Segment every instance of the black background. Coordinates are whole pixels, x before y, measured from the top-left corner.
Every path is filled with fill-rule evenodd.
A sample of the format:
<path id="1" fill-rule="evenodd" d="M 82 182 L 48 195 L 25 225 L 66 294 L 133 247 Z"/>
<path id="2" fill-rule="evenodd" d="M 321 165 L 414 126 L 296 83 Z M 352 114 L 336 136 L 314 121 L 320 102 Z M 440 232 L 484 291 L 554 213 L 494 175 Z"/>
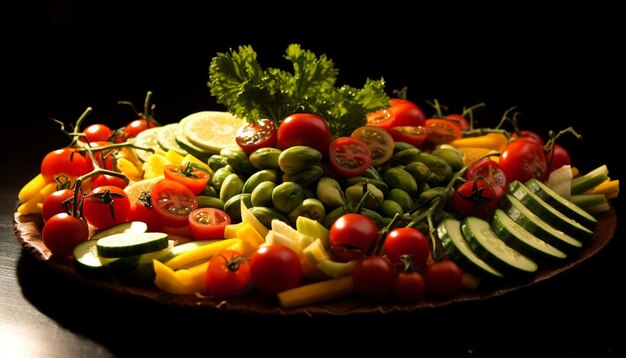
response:
<path id="1" fill-rule="evenodd" d="M 339 84 L 361 86 L 367 78 L 385 78 L 388 90 L 409 86 L 409 96 L 429 114 L 434 113 L 425 101 L 436 98 L 458 111 L 463 106 L 486 102 L 487 109 L 477 113 L 480 126 L 495 125 L 506 108 L 518 105 L 522 126 L 544 135 L 571 125 L 584 136 L 584 140 L 564 139 L 575 165 L 586 171 L 606 162 L 613 177 L 622 177 L 621 161 L 624 81 L 623 28 L 615 8 L 568 5 L 550 10 L 543 6 L 497 6 L 429 4 L 361 3 L 318 2 L 281 5 L 206 2 L 202 5 L 182 1 L 159 5 L 144 1 L 110 1 L 85 4 L 71 1 L 49 1 L 44 6 L 14 5 L 2 14 L 2 68 L 0 113 L 3 126 L 17 127 L 2 133 L 5 152 L 18 154 L 2 158 L 0 169 L 22 184 L 35 174 L 46 151 L 68 144 L 49 117 L 72 123 L 89 106 L 95 108 L 87 123 L 102 122 L 116 128 L 135 118 L 129 110 L 115 103 L 126 99 L 141 106 L 147 90 L 153 91 L 157 120 L 168 124 L 198 110 L 219 110 L 206 85 L 210 60 L 216 54 L 244 44 L 253 45 L 263 66 L 287 66 L 281 56 L 289 43 L 298 43 L 319 55 L 325 53 L 340 70 Z M 298 349 L 309 351 L 309 343 L 324 354 L 334 350 L 325 344 L 339 344 L 334 352 L 357 352 L 380 348 L 386 355 L 401 349 L 418 355 L 426 351 L 465 356 L 520 353 L 578 356 L 623 353 L 623 295 L 619 294 L 624 277 L 624 248 L 619 232 L 608 250 L 593 260 L 593 270 L 579 269 L 540 286 L 487 302 L 405 315 L 305 319 L 252 317 L 233 314 L 200 315 L 79 288 L 40 268 L 37 275 L 31 273 L 36 264 L 26 254 L 20 260 L 17 274 L 26 299 L 60 325 L 120 356 L 130 352 L 160 352 L 188 339 L 199 341 L 221 340 L 231 350 L 285 350 L 285 342 L 303 345 Z M 68 305 L 87 311 L 91 305 L 83 299 L 94 300 L 101 313 L 118 322 L 119 335 L 95 325 L 85 325 L 84 314 L 67 309 Z M 134 326 L 156 338 L 152 345 L 133 346 Z M 176 338 L 165 348 L 155 341 Z M 232 336 L 236 334 L 245 335 L 242 342 Z M 205 343 L 206 352 L 212 352 L 210 343 Z M 71 298 L 58 292 L 71 291 Z"/>

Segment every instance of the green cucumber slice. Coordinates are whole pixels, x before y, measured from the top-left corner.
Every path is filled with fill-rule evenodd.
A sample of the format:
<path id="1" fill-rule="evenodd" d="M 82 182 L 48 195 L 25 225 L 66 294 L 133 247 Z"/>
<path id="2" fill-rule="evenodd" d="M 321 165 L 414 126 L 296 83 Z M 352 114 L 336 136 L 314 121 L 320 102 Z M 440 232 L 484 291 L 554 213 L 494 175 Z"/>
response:
<path id="1" fill-rule="evenodd" d="M 562 197 L 540 181 L 534 178 L 526 182 L 527 188 L 534 193 L 548 204 L 569 217 L 583 225 L 588 229 L 593 230 L 597 224 L 597 220 L 590 214 L 570 201 Z"/>
<path id="2" fill-rule="evenodd" d="M 129 232 L 142 233 L 147 231 L 147 224 L 143 222 L 139 221 L 135 221 L 129 222 L 119 224 L 102 230 L 96 233 L 92 236 L 90 240 L 98 240 L 107 236 L 115 234 Z"/>
<path id="3" fill-rule="evenodd" d="M 473 252 L 471 248 L 461 233 L 460 221 L 452 218 L 446 218 L 438 225 L 437 230 L 438 237 L 441 241 L 444 248 L 450 257 L 464 268 L 482 277 L 495 278 L 502 278 L 503 274 L 491 266 Z"/>
<path id="4" fill-rule="evenodd" d="M 555 247 L 566 252 L 570 252 L 578 250 L 582 248 L 582 242 L 559 230 L 553 227 L 544 221 L 525 206 L 514 196 L 508 193 L 501 198 L 500 203 L 501 207 L 511 219 L 534 235 Z"/>
<path id="5" fill-rule="evenodd" d="M 97 244 L 97 240 L 88 240 L 77 245 L 73 251 L 73 256 L 74 262 L 78 271 L 87 275 L 101 277 L 108 277 L 131 271 L 137 264 L 139 256 L 131 256 L 120 258 L 104 258 L 98 254 Z"/>
<path id="6" fill-rule="evenodd" d="M 557 261 L 565 259 L 567 256 L 565 253 L 533 235 L 514 221 L 501 209 L 496 209 L 491 219 L 491 228 L 506 244 L 528 257 L 542 261 Z"/>
<path id="7" fill-rule="evenodd" d="M 154 232 L 134 233 L 136 232 L 127 232 L 110 235 L 102 238 L 97 241 L 97 249 L 99 255 L 106 258 L 123 257 L 139 255 L 154 251 L 160 250 L 168 247 L 168 236 L 166 233 Z"/>
<path id="8" fill-rule="evenodd" d="M 517 275 L 526 275 L 536 273 L 538 266 L 534 261 L 523 255 L 509 246 L 492 231 L 488 222 L 480 218 L 474 217 L 467 217 L 461 223 L 461 231 L 465 239 L 474 252 L 494 268 Z"/>
<path id="9" fill-rule="evenodd" d="M 531 211 L 540 217 L 554 227 L 577 239 L 589 240 L 593 236 L 593 232 L 576 221 L 567 216 L 555 208 L 548 204 L 519 181 L 513 181 L 509 187 L 509 192 L 519 200 Z"/>

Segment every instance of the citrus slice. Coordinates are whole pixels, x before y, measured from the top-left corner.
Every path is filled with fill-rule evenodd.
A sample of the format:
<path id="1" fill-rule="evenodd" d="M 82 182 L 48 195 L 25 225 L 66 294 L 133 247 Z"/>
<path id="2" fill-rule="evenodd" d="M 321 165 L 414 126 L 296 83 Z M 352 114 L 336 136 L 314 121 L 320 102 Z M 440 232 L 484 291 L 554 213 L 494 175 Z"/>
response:
<path id="1" fill-rule="evenodd" d="M 136 203 L 137 201 L 144 191 L 150 192 L 155 184 L 164 178 L 162 175 L 150 179 L 146 179 L 139 181 L 131 183 L 123 190 L 127 195 L 131 203 Z"/>
<path id="2" fill-rule="evenodd" d="M 184 123 L 184 134 L 190 142 L 206 150 L 218 152 L 227 147 L 236 147 L 235 135 L 238 129 L 247 122 L 227 112 L 211 111 L 204 111 L 192 114 L 180 121 Z"/>
<path id="3" fill-rule="evenodd" d="M 174 151 L 182 156 L 184 156 L 188 154 L 186 150 L 185 150 L 176 142 L 176 138 L 175 134 L 178 123 L 172 123 L 162 127 L 161 131 L 158 132 L 157 137 L 158 145 L 166 151 L 170 150 Z"/>
<path id="4" fill-rule="evenodd" d="M 152 127 L 154 128 L 149 128 L 139 133 L 131 142 L 135 145 L 144 148 L 149 148 L 155 150 L 159 148 L 157 136 L 163 127 Z M 143 150 L 135 149 L 136 154 L 142 161 L 146 162 L 153 154 L 152 152 Z"/>

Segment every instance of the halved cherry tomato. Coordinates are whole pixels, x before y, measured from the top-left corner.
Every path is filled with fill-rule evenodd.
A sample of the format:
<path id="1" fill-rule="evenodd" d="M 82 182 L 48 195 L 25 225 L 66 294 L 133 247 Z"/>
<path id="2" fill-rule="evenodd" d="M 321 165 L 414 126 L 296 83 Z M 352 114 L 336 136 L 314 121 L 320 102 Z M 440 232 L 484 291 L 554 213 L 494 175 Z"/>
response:
<path id="1" fill-rule="evenodd" d="M 267 119 L 260 119 L 256 122 L 248 123 L 240 127 L 236 133 L 235 138 L 236 142 L 243 151 L 248 155 L 259 148 L 268 147 L 274 147 L 277 142 L 277 129 L 274 121 Z"/>
<path id="2" fill-rule="evenodd" d="M 460 114 L 453 113 L 455 114 L 448 114 L 443 117 L 443 119 L 449 120 L 459 125 L 462 131 L 466 131 L 470 129 L 470 124 L 468 120 Z"/>
<path id="3" fill-rule="evenodd" d="M 379 166 L 389 160 L 393 154 L 395 141 L 386 129 L 377 126 L 365 125 L 367 126 L 362 126 L 356 129 L 352 132 L 351 137 L 359 139 L 365 142 L 370 149 L 372 158 L 372 166 Z"/>
<path id="4" fill-rule="evenodd" d="M 149 128 L 156 127 L 157 125 L 155 122 L 144 119 L 136 119 L 129 123 L 124 129 L 124 134 L 128 137 L 134 137 L 141 132 Z"/>
<path id="5" fill-rule="evenodd" d="M 250 267 L 249 261 L 238 252 L 230 250 L 225 250 L 218 253 L 211 258 L 207 271 L 206 280 L 205 278 L 207 292 L 217 297 L 224 298 L 235 296 L 241 292 L 251 282 Z"/>
<path id="6" fill-rule="evenodd" d="M 88 142 L 104 141 L 108 141 L 113 131 L 107 126 L 103 124 L 94 124 L 87 127 L 83 130 L 83 134 L 85 134 Z M 80 139 L 84 142 L 83 138 Z"/>
<path id="7" fill-rule="evenodd" d="M 372 156 L 368 145 L 360 139 L 349 137 L 340 137 L 332 141 L 329 147 L 328 152 L 329 160 L 331 168 L 339 175 L 346 178 L 350 177 L 361 176 L 372 164 Z"/>
<path id="8" fill-rule="evenodd" d="M 391 107 L 367 114 L 367 124 L 372 125 L 379 126 L 386 129 L 397 126 L 423 126 L 426 118 L 424 112 L 414 103 L 408 100 L 399 98 L 393 98 L 389 100 L 389 106 Z"/>
<path id="9" fill-rule="evenodd" d="M 418 148 L 422 146 L 422 145 L 428 137 L 428 132 L 425 127 L 421 126 L 394 126 L 388 130 L 394 140 L 408 143 Z"/>
<path id="10" fill-rule="evenodd" d="M 462 138 L 462 131 L 460 126 L 456 123 L 452 121 L 440 118 L 432 118 L 425 121 L 425 126 L 428 132 L 428 136 L 427 140 L 433 144 L 444 144 L 452 142 L 454 140 Z"/>
<path id="11" fill-rule="evenodd" d="M 227 213 L 219 209 L 206 207 L 207 208 L 199 208 L 193 211 L 189 215 L 189 225 L 193 238 L 197 240 L 219 239 L 224 238 L 225 227 L 231 223 L 231 218 Z"/>
<path id="12" fill-rule="evenodd" d="M 196 197 L 190 189 L 181 183 L 170 179 L 163 179 L 155 184 L 151 193 L 151 202 L 153 207 L 165 226 L 180 227 L 186 226 L 189 222 L 189 214 L 198 207 L 198 202 Z"/>
<path id="13" fill-rule="evenodd" d="M 289 116 L 282 121 L 278 128 L 277 135 L 277 143 L 279 148 L 283 150 L 293 146 L 302 145 L 311 147 L 317 149 L 323 156 L 327 155 L 332 138 L 329 127 L 325 119 L 318 115 L 310 113 L 296 113 Z"/>
<path id="14" fill-rule="evenodd" d="M 47 154 L 42 161 L 41 166 L 41 174 L 47 182 L 54 182 L 54 177 L 60 174 L 65 174 L 71 177 L 77 177 L 87 173 L 92 170 L 91 162 L 75 148 L 64 148 L 52 151 Z"/>
<path id="15" fill-rule="evenodd" d="M 483 177 L 491 182 L 501 186 L 507 192 L 509 183 L 503 169 L 499 164 L 487 157 L 471 163 L 464 175 L 466 179 L 470 180 L 474 179 L 478 177 Z"/>
<path id="16" fill-rule="evenodd" d="M 188 164 L 184 165 L 169 164 L 164 167 L 164 175 L 166 179 L 170 179 L 179 182 L 188 188 L 196 195 L 200 194 L 206 186 L 210 178 L 208 173 L 192 166 Z"/>

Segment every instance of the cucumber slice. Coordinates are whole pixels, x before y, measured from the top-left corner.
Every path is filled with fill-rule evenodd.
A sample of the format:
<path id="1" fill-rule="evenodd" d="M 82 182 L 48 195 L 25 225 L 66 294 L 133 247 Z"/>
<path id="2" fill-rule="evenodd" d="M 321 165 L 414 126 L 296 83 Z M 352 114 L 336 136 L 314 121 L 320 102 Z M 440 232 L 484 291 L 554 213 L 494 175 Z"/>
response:
<path id="1" fill-rule="evenodd" d="M 539 180 L 534 178 L 526 182 L 525 186 L 548 204 L 591 230 L 595 228 L 597 221 L 594 217 L 587 212 L 570 201 L 562 197 L 555 192 Z"/>
<path id="2" fill-rule="evenodd" d="M 139 221 L 133 221 L 119 224 L 102 230 L 96 233 L 92 236 L 90 240 L 98 240 L 107 236 L 115 234 L 128 232 L 131 233 L 142 233 L 147 231 L 147 224 L 143 222 Z"/>
<path id="3" fill-rule="evenodd" d="M 492 231 L 488 222 L 482 219 L 475 217 L 467 217 L 461 223 L 461 232 L 474 252 L 494 268 L 517 275 L 526 275 L 535 273 L 539 266 L 532 260 L 523 255 L 509 246 Z"/>
<path id="4" fill-rule="evenodd" d="M 513 181 L 509 187 L 509 192 L 519 200 L 531 211 L 536 214 L 552 226 L 563 231 L 573 237 L 588 240 L 593 236 L 593 232 L 576 221 L 572 219 L 548 204 L 535 194 L 519 181 Z"/>
<path id="5" fill-rule="evenodd" d="M 168 236 L 166 233 L 154 232 L 142 233 L 126 232 L 111 235 L 102 238 L 97 241 L 97 249 L 100 256 L 108 258 L 133 256 L 163 249 L 168 247 Z"/>
<path id="6" fill-rule="evenodd" d="M 506 244 L 528 257 L 542 261 L 552 261 L 565 259 L 568 256 L 563 252 L 550 245 L 529 232 L 510 218 L 502 209 L 496 209 L 491 219 L 491 228 Z"/>
<path id="7" fill-rule="evenodd" d="M 137 264 L 139 257 L 137 256 L 131 256 L 119 258 L 104 258 L 98 254 L 97 244 L 98 240 L 88 240 L 77 245 L 73 251 L 73 257 L 77 270 L 87 275 L 102 277 L 108 277 L 131 271 Z"/>
<path id="8" fill-rule="evenodd" d="M 582 248 L 582 242 L 553 227 L 539 217 L 526 207 L 514 196 L 508 193 L 501 198 L 500 203 L 501 207 L 511 219 L 531 233 L 551 245 L 566 252 L 571 252 Z"/>
<path id="9" fill-rule="evenodd" d="M 163 150 L 167 151 L 171 149 L 182 156 L 186 156 L 189 153 L 184 149 L 176 142 L 176 138 L 175 133 L 178 123 L 174 123 L 163 126 L 162 128 L 157 134 L 157 141 L 159 145 Z"/>
<path id="10" fill-rule="evenodd" d="M 460 227 L 460 221 L 452 218 L 446 218 L 437 226 L 437 234 L 449 256 L 456 262 L 457 262 L 467 270 L 483 277 L 494 278 L 502 278 L 503 274 L 499 271 L 495 269 L 474 253 L 467 242 L 462 235 Z"/>

